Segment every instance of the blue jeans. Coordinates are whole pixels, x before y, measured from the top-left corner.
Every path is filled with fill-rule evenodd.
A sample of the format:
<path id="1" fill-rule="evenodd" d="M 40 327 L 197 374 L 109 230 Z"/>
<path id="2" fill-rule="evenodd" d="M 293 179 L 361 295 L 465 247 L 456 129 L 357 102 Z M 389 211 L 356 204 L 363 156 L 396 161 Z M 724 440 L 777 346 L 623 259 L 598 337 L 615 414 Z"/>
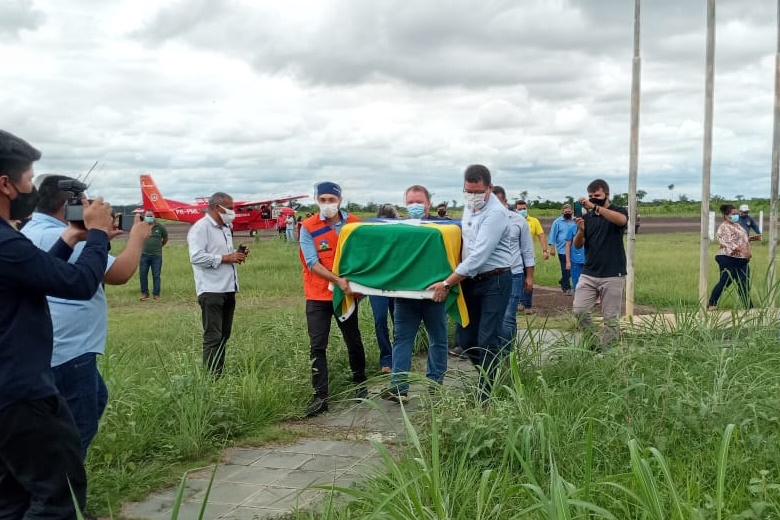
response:
<path id="1" fill-rule="evenodd" d="M 506 347 L 509 348 L 510 344 L 509 342 L 515 338 L 517 333 L 517 312 L 518 306 L 523 298 L 525 274 L 523 272 L 516 274 L 512 274 L 510 297 L 503 320 L 501 338 L 506 343 Z"/>
<path id="2" fill-rule="evenodd" d="M 571 274 L 573 286 L 574 291 L 576 292 L 576 288 L 581 274 L 584 266 L 584 264 L 577 263 L 572 261 L 571 268 Z"/>
<path id="3" fill-rule="evenodd" d="M 503 321 L 511 294 L 512 278 L 511 272 L 506 272 L 480 280 L 466 279 L 461 284 L 467 305 L 470 323 L 463 330 L 462 338 L 465 344 L 463 346 L 471 361 L 482 370 L 480 377 L 480 398 L 486 400 L 491 391 L 497 367 L 507 351 L 501 338 Z"/>
<path id="4" fill-rule="evenodd" d="M 86 353 L 56 367 L 52 369 L 58 391 L 66 401 L 80 435 L 82 450 L 82 460 L 86 458 L 87 450 L 98 429 L 98 424 L 107 404 L 108 394 L 104 381 L 97 368 L 97 353 Z"/>
<path id="5" fill-rule="evenodd" d="M 153 296 L 159 296 L 161 291 L 161 277 L 162 255 L 150 255 L 142 254 L 140 260 L 139 273 L 141 292 L 142 295 L 149 296 L 148 283 L 148 274 L 150 267 L 152 272 L 153 292 Z"/>
<path id="6" fill-rule="evenodd" d="M 411 368 L 411 359 L 414 342 L 421 320 L 424 324 L 428 335 L 428 349 L 427 378 L 438 383 L 442 383 L 447 367 L 448 343 L 446 307 L 443 302 L 434 302 L 430 300 L 421 300 L 396 298 L 395 303 L 394 328 L 394 339 L 392 355 L 392 365 L 391 386 L 396 387 L 399 392 L 408 392 L 408 373 Z"/>
<path id="7" fill-rule="evenodd" d="M 379 350 L 379 361 L 380 367 L 392 367 L 392 344 L 389 337 L 388 314 L 390 315 L 390 320 L 394 320 L 394 305 L 395 299 L 387 297 L 370 295 L 369 300 L 373 315 L 375 332 Z"/>
<path id="8" fill-rule="evenodd" d="M 295 242 L 295 230 L 293 226 L 288 226 L 286 229 L 286 241 L 289 242 Z"/>
<path id="9" fill-rule="evenodd" d="M 562 275 L 560 281 L 559 279 L 559 284 L 564 292 L 565 291 L 571 290 L 570 280 L 571 278 L 571 271 L 566 269 L 566 254 L 557 254 L 559 261 Z"/>

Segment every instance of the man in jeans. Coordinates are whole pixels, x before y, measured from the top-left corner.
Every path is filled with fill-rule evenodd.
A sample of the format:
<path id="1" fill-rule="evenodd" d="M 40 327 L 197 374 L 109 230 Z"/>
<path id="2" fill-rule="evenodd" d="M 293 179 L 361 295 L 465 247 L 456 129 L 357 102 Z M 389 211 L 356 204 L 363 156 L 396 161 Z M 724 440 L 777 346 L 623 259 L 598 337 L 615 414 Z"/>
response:
<path id="1" fill-rule="evenodd" d="M 442 384 L 447 367 L 447 347 L 448 343 L 446 306 L 444 302 L 421 299 L 395 298 L 394 339 L 392 353 L 392 364 L 391 387 L 382 393 L 383 398 L 398 402 L 406 401 L 408 394 L 408 372 L 410 371 L 413 346 L 421 321 L 424 325 L 428 336 L 428 355 L 427 378 L 438 385 Z M 416 219 L 430 219 L 430 192 L 422 185 L 413 185 L 405 191 L 404 198 L 409 217 Z"/>
<path id="2" fill-rule="evenodd" d="M 47 297 L 54 334 L 53 352 L 51 363 L 57 389 L 66 401 L 79 431 L 82 444 L 82 457 L 86 458 L 87 450 L 98 429 L 99 421 L 104 411 L 108 396 L 106 386 L 97 367 L 97 355 L 104 355 L 108 329 L 108 310 L 105 292 L 101 284 L 91 299 L 80 301 L 51 297 Z M 59 181 L 73 181 L 74 179 L 59 175 L 48 175 L 40 183 L 37 210 L 22 231 L 38 248 L 47 251 L 54 245 L 68 225 L 65 219 L 65 205 L 71 193 L 59 189 Z M 137 221 L 131 230 L 125 248 L 115 257 L 109 254 L 103 282 L 109 285 L 123 285 L 134 275 L 145 238 L 149 236 L 151 225 L 142 221 Z M 75 246 L 69 262 L 76 262 L 85 244 L 81 242 Z M 108 237 L 116 236 L 119 231 L 112 231 Z"/>
<path id="3" fill-rule="evenodd" d="M 502 329 L 502 337 L 508 348 L 512 345 L 517 333 L 517 308 L 522 300 L 524 291 L 533 289 L 533 277 L 535 262 L 533 240 L 527 221 L 517 213 L 507 209 L 507 214 L 509 221 L 510 247 L 512 259 L 511 267 L 512 277 L 511 296 L 504 317 Z M 493 193 L 506 208 L 507 204 L 506 193 L 502 186 L 494 186 Z"/>
<path id="4" fill-rule="evenodd" d="M 589 334 L 592 324 L 591 311 L 600 297 L 601 303 L 601 310 L 604 320 L 604 330 L 597 350 L 604 352 L 619 339 L 619 322 L 622 310 L 623 294 L 626 272 L 626 259 L 623 237 L 628 220 L 628 213 L 625 207 L 611 205 L 609 201 L 609 187 L 605 180 L 596 179 L 587 186 L 588 198 L 583 197 L 579 200 L 588 212 L 584 217 L 574 217 L 579 229 L 572 242 L 574 247 L 585 247 L 585 264 L 574 297 L 573 309 L 579 328 Z"/>
<path id="5" fill-rule="evenodd" d="M 503 320 L 510 296 L 512 277 L 510 269 L 512 261 L 510 252 L 509 223 L 506 213 L 507 209 L 492 192 L 491 174 L 488 168 L 482 165 L 470 165 L 464 172 L 464 191 L 465 205 L 462 223 L 462 261 L 446 279 L 431 285 L 429 289 L 434 291 L 433 301 L 444 301 L 450 288 L 457 283 L 461 283 L 469 315 L 469 325 L 462 329 L 461 336 L 463 345 L 472 362 L 480 369 L 480 397 L 483 401 L 489 397 L 496 371 L 505 351 L 501 337 Z"/>
<path id="6" fill-rule="evenodd" d="M 78 430 L 63 398 L 58 393 L 50 366 L 52 351 L 53 335 L 46 295 L 87 301 L 94 295 L 104 277 L 108 246 L 108 233 L 112 228 L 111 208 L 99 198 L 90 203 L 84 199 L 83 226 L 66 226 L 52 248 L 44 253 L 12 227 L 10 221 L 27 219 L 35 207 L 37 194 L 33 182 L 33 163 L 41 157 L 41 153 L 25 141 L 0 129 L 0 302 L 0 419 L 0 519 L 76 518 L 77 509 L 83 510 L 86 500 L 86 479 Z M 77 243 L 87 239 L 78 259 L 73 264 L 66 262 Z"/>
<path id="7" fill-rule="evenodd" d="M 146 211 L 144 215 L 144 220 L 152 226 L 150 235 L 143 244 L 143 249 L 140 260 L 139 274 L 141 295 L 140 300 L 145 301 L 149 299 L 148 280 L 148 272 L 151 267 L 152 275 L 153 289 L 152 294 L 154 300 L 159 300 L 161 292 L 162 248 L 168 243 L 168 234 L 166 228 L 156 220 L 153 211 Z"/>
<path id="8" fill-rule="evenodd" d="M 571 283 L 571 272 L 566 266 L 566 239 L 572 229 L 576 228 L 576 224 L 573 219 L 573 212 L 570 204 L 564 204 L 562 210 L 562 214 L 554 220 L 551 226 L 549 238 L 549 243 L 552 248 L 552 254 L 556 254 L 559 260 L 561 272 L 561 276 L 559 284 L 564 294 L 570 295 L 573 294 Z"/>

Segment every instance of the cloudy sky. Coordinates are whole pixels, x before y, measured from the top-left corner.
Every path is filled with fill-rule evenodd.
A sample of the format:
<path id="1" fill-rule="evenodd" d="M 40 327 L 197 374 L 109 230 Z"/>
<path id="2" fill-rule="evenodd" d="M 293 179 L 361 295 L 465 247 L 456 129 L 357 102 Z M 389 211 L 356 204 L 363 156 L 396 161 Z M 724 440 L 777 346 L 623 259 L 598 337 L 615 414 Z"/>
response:
<path id="1" fill-rule="evenodd" d="M 527 190 L 531 199 L 581 195 L 592 178 L 605 177 L 615 193 L 628 190 L 628 168 L 633 2 L 629 0 L 193 0 L 0 0 L 0 127 L 27 139 L 44 152 L 36 173 L 83 174 L 97 160 L 90 193 L 118 203 L 139 202 L 138 174 L 152 173 L 166 196 L 187 200 L 222 189 L 239 199 L 311 192 L 315 181 L 340 181 L 348 200 L 400 203 L 405 186 L 422 182 L 441 200 L 461 199 L 462 171 L 467 164 L 484 162 L 511 197 Z M 706 0 L 653 0 L 642 3 L 642 92 L 639 185 L 653 199 L 684 194 L 699 200 L 701 187 Z M 718 0 L 712 192 L 727 197 L 769 196 L 777 7 L 769 0 Z"/>

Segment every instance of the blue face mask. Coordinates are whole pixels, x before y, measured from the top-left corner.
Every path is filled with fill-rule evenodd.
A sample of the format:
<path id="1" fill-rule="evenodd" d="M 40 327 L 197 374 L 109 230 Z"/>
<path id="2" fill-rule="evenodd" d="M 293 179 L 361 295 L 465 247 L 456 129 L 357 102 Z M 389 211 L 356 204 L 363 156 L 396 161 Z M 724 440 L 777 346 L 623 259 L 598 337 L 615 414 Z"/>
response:
<path id="1" fill-rule="evenodd" d="M 425 214 L 425 208 L 424 204 L 418 203 L 407 204 L 406 208 L 410 218 L 415 219 L 422 219 Z"/>
<path id="2" fill-rule="evenodd" d="M 155 221 L 155 217 L 153 216 L 145 216 L 145 221 L 150 224 L 153 224 Z"/>
<path id="3" fill-rule="evenodd" d="M 732 222 L 736 223 L 739 222 L 739 218 L 740 218 L 738 214 L 732 214 L 730 217 Z"/>
<path id="4" fill-rule="evenodd" d="M 519 210 L 519 214 L 523 217 L 526 218 L 528 214 L 528 213 L 527 209 L 521 209 L 523 210 Z"/>

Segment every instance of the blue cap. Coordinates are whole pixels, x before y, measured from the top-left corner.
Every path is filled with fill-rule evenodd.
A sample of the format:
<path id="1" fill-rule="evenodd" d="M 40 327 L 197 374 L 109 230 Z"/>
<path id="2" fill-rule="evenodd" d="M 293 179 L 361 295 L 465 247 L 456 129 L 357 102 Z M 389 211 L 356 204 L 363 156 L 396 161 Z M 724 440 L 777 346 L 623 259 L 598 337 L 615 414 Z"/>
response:
<path id="1" fill-rule="evenodd" d="M 333 182 L 325 181 L 327 182 L 322 182 L 316 185 L 316 196 L 327 195 L 333 195 L 341 198 L 341 187 L 337 184 Z"/>

